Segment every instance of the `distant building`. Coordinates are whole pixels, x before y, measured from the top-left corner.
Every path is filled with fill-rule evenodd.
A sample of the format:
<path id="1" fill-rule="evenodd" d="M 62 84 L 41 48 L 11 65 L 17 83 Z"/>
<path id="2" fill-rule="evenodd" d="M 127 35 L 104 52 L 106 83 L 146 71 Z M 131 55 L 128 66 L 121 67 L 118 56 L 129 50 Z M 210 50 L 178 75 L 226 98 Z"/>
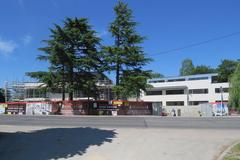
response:
<path id="1" fill-rule="evenodd" d="M 152 85 L 153 87 L 142 94 L 141 99 L 142 101 L 159 102 L 163 106 L 192 106 L 201 104 L 206 103 L 219 102 L 223 101 L 224 102 L 228 102 L 229 92 L 228 94 L 229 87 L 229 83 L 217 83 L 217 74 L 202 74 L 200 75 L 192 75 L 188 76 L 172 77 L 152 79 L 148 80 L 148 83 Z"/>
<path id="2" fill-rule="evenodd" d="M 53 93 L 51 92 L 44 92 L 44 91 L 40 89 L 46 85 L 44 83 L 34 82 L 12 82 L 8 87 L 11 92 L 12 99 L 9 101 L 39 101 L 48 100 L 57 101 L 62 100 L 62 95 L 61 91 L 57 91 Z M 111 100 L 113 99 L 112 86 L 113 86 L 112 81 L 105 76 L 100 76 L 96 83 L 96 84 L 98 91 L 97 101 L 98 100 Z M 74 90 L 74 100 L 87 99 L 87 94 L 80 90 L 76 90 L 75 92 Z M 68 100 L 69 94 L 65 92 L 65 99 Z M 90 99 L 94 99 L 96 98 L 90 97 Z"/>

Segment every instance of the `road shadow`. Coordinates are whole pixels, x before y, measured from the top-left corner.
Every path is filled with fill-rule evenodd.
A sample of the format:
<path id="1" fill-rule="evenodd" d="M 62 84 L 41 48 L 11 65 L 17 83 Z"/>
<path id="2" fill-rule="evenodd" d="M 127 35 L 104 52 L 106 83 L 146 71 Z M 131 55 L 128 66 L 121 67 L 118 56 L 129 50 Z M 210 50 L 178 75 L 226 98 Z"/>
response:
<path id="1" fill-rule="evenodd" d="M 15 159 L 20 160 L 43 160 L 64 158 L 68 158 L 72 157 L 76 155 L 83 155 L 89 147 L 95 145 L 99 146 L 106 142 L 111 143 L 116 136 L 116 132 L 112 130 L 107 130 L 92 128 L 52 128 L 50 129 L 46 129 L 29 132 L 4 133 L 0 133 L 0 160 L 11 160 Z"/>

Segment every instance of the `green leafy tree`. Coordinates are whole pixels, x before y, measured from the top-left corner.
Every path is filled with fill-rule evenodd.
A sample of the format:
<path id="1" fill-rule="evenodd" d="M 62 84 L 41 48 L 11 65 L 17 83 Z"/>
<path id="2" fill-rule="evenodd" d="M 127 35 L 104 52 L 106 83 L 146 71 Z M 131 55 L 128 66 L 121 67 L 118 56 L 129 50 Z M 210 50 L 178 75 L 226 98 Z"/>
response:
<path id="1" fill-rule="evenodd" d="M 114 9 L 116 16 L 115 20 L 111 23 L 109 29 L 115 42 L 113 46 L 104 47 L 105 52 L 108 54 L 108 58 L 106 60 L 109 64 L 110 70 L 115 72 L 116 85 L 114 88 L 116 95 L 116 99 L 120 99 L 123 92 L 123 88 L 131 86 L 130 83 L 135 83 L 129 81 L 125 79 L 126 77 L 130 78 L 137 78 L 139 75 L 139 80 L 143 80 L 142 83 L 146 83 L 145 78 L 140 78 L 147 74 L 141 74 L 144 72 L 141 68 L 149 62 L 150 62 L 150 59 L 146 58 L 144 54 L 143 49 L 140 45 L 143 42 L 144 38 L 137 33 L 136 30 L 137 22 L 133 21 L 132 10 L 128 6 L 128 5 L 120 1 L 117 4 Z M 143 89 L 144 85 L 140 85 L 137 89 Z M 124 75 L 129 74 L 126 76 Z M 136 77 L 129 77 L 134 76 Z"/>
<path id="2" fill-rule="evenodd" d="M 214 73 L 217 71 L 215 69 L 208 66 L 202 65 L 198 66 L 197 65 L 194 69 L 194 70 L 192 74 L 205 74 Z"/>
<path id="3" fill-rule="evenodd" d="M 180 76 L 184 76 L 191 75 L 194 73 L 194 68 L 195 70 L 193 63 L 191 59 L 186 59 L 184 60 L 183 60 L 180 70 Z"/>
<path id="4" fill-rule="evenodd" d="M 230 83 L 230 88 L 229 103 L 232 108 L 237 109 L 240 111 L 240 65 L 239 63 L 236 69 L 231 78 Z"/>
<path id="5" fill-rule="evenodd" d="M 121 91 L 121 98 L 136 97 L 138 101 L 139 100 L 141 92 L 142 91 L 146 91 L 147 88 L 151 88 L 152 86 L 148 84 L 147 85 L 147 81 L 152 75 L 151 71 L 144 71 L 137 69 L 135 70 L 130 70 L 124 71 L 122 78 L 120 87 Z M 130 75 L 132 76 L 129 76 Z"/>
<path id="6" fill-rule="evenodd" d="M 218 75 L 218 81 L 221 82 L 229 82 L 232 75 L 236 69 L 239 62 L 237 61 L 229 60 L 225 59 L 227 60 L 223 60 L 220 65 L 219 65 L 217 69 Z"/>
<path id="7" fill-rule="evenodd" d="M 159 73 L 152 73 L 151 76 L 151 78 L 163 78 L 165 76 L 163 74 Z"/>
<path id="8" fill-rule="evenodd" d="M 47 84 L 46 86 L 52 90 L 61 88 L 62 92 L 62 100 L 65 100 L 65 92 L 69 92 L 69 100 L 73 100 L 73 94 L 74 90 L 78 89 L 87 90 L 86 85 L 88 81 L 92 80 L 92 76 L 96 75 L 91 73 L 96 72 L 102 74 L 103 70 L 103 56 L 102 52 L 97 51 L 100 47 L 100 41 L 101 39 L 97 37 L 95 32 L 88 23 L 88 20 L 84 18 L 76 18 L 74 19 L 68 18 L 64 21 L 64 25 L 63 27 L 56 25 L 51 31 L 50 39 L 43 41 L 48 45 L 45 47 L 39 49 L 46 54 L 38 56 L 38 59 L 47 61 L 50 63 L 49 72 L 36 72 L 28 73 L 29 76 L 36 78 L 43 82 Z"/>
<path id="9" fill-rule="evenodd" d="M 202 65 L 196 66 L 196 68 L 193 64 L 192 60 L 190 59 L 185 59 L 182 63 L 182 65 L 180 69 L 180 75 L 183 76 L 191 75 L 202 74 L 215 73 L 216 71 L 215 69 L 208 66 Z"/>

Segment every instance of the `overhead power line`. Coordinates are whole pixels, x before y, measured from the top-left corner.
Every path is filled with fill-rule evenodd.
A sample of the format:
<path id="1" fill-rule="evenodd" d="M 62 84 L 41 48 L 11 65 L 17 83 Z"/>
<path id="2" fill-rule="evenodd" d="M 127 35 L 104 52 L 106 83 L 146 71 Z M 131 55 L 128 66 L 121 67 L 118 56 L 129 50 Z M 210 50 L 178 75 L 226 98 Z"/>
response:
<path id="1" fill-rule="evenodd" d="M 157 53 L 153 54 L 150 54 L 150 56 L 156 56 L 169 53 L 177 51 L 182 50 L 189 48 L 196 47 L 194 46 L 199 46 L 205 44 L 215 41 L 227 38 L 238 35 L 240 35 L 240 32 L 236 32 L 226 35 L 217 37 L 207 40 L 195 43 L 190 44 L 185 46 L 172 49 L 171 49 Z"/>

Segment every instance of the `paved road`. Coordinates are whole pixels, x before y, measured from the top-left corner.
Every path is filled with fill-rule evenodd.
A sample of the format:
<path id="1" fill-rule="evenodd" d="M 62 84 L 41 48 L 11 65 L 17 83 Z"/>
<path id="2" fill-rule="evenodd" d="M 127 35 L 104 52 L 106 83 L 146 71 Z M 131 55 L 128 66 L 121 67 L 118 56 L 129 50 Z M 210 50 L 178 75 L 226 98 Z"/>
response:
<path id="1" fill-rule="evenodd" d="M 125 116 L 111 117 L 76 116 L 72 117 L 56 116 L 26 116 L 0 115 L 0 159 L 3 160 L 17 160 L 33 159 L 37 160 L 48 159 L 92 160 L 161 160 L 170 160 L 174 159 L 181 160 L 216 160 L 219 155 L 229 146 L 240 139 L 240 117 L 227 117 L 195 118 L 173 117 L 152 117 L 148 116 L 134 117 Z"/>
<path id="2" fill-rule="evenodd" d="M 237 129 L 232 130 L 220 129 L 196 129 L 152 128 L 118 128 L 114 129 L 110 128 L 106 128 L 72 127 L 60 126 L 52 127 L 28 126 L 0 125 L 0 159 L 3 160 L 24 160 L 28 159 L 41 160 L 53 159 L 86 160 L 176 160 L 217 160 L 217 157 L 229 146 L 240 139 L 239 130 Z"/>
<path id="3" fill-rule="evenodd" d="M 195 118 L 177 117 L 155 117 L 147 116 L 131 117 L 127 116 L 107 117 L 82 116 L 70 116 L 66 117 L 62 116 L 30 116 L 4 115 L 0 115 L 0 125 L 12 125 L 35 126 L 62 126 L 85 127 L 89 127 L 112 128 L 170 128 L 203 129 L 240 129 L 240 117 L 199 117 Z"/>

